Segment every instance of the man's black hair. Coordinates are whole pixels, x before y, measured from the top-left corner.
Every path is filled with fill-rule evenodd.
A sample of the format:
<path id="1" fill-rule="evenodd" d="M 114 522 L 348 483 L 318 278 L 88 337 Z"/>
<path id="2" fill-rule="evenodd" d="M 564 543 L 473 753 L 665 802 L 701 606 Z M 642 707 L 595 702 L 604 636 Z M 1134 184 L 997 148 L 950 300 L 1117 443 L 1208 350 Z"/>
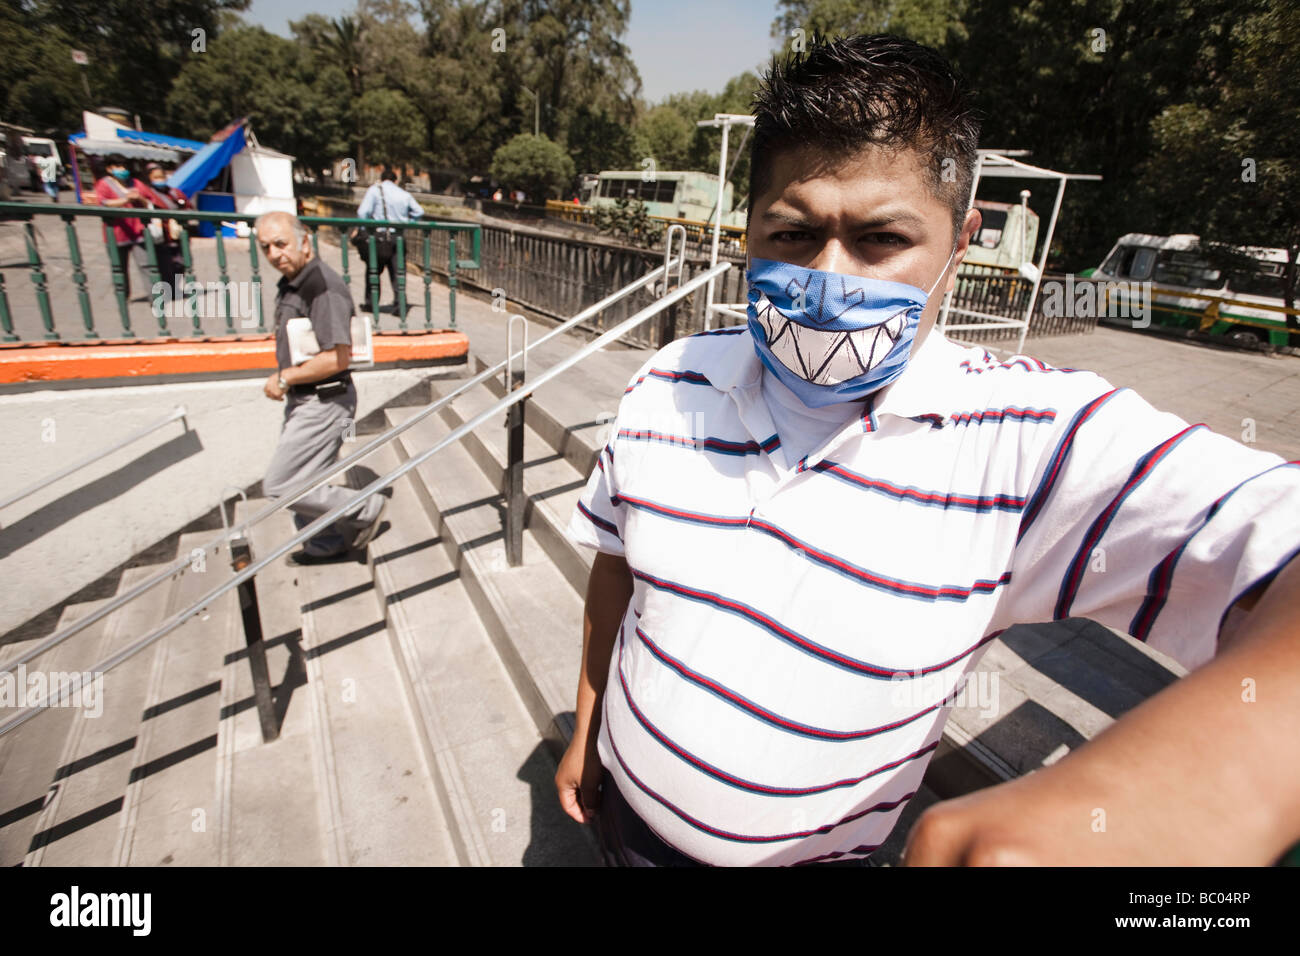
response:
<path id="1" fill-rule="evenodd" d="M 381 180 L 392 181 L 396 181 L 397 177 L 395 172 L 390 168 L 386 168 L 381 175 Z"/>
<path id="2" fill-rule="evenodd" d="M 807 146 L 826 151 L 832 159 L 849 155 L 868 145 L 912 149 L 921 154 L 932 193 L 952 209 L 955 241 L 965 214 L 977 156 L 980 123 L 970 103 L 967 86 L 948 61 L 935 50 L 893 35 L 859 35 L 829 39 L 815 35 L 804 52 L 790 52 L 783 62 L 775 58 L 754 96 L 755 125 L 751 150 L 749 209 L 770 188 L 774 156 L 780 151 Z"/>

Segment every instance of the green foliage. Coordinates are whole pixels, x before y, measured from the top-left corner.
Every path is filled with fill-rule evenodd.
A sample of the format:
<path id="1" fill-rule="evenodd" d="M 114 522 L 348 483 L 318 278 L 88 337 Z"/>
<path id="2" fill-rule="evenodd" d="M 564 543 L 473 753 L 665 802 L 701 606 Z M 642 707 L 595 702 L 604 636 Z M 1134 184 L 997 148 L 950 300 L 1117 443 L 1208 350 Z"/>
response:
<path id="1" fill-rule="evenodd" d="M 575 176 L 574 163 L 564 149 L 544 135 L 521 133 L 499 148 L 494 155 L 491 167 L 492 175 L 510 189 L 522 189 L 534 203 L 557 197 L 570 186 Z"/>
<path id="2" fill-rule="evenodd" d="M 366 92 L 351 104 L 354 125 L 367 147 L 365 155 L 372 162 L 395 166 L 411 162 L 418 156 L 423 142 L 423 118 L 402 93 L 387 89 L 375 89 Z"/>
<path id="3" fill-rule="evenodd" d="M 346 123 L 349 104 L 349 87 L 340 67 L 323 61 L 303 46 L 256 27 L 240 27 L 224 33 L 209 45 L 205 54 L 190 61 L 178 77 L 166 102 L 171 128 L 182 128 L 196 138 L 204 138 L 239 116 L 248 116 L 261 141 L 296 157 L 301 164 L 318 169 L 347 154 Z"/>
<path id="4" fill-rule="evenodd" d="M 626 244 L 647 247 L 655 247 L 661 244 L 665 229 L 665 224 L 648 216 L 646 203 L 622 197 L 615 200 L 614 206 L 598 206 L 594 215 L 594 224 L 600 233 L 609 235 Z"/>

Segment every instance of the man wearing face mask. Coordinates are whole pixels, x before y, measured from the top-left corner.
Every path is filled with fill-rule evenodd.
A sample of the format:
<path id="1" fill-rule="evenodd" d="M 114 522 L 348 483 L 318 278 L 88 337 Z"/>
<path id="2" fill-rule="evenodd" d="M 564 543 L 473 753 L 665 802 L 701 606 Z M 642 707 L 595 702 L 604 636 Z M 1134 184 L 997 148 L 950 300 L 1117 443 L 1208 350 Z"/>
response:
<path id="1" fill-rule="evenodd" d="M 989 643 L 1010 625 L 1085 616 L 1135 635 L 1195 670 L 1051 768 L 926 810 L 909 836 L 907 862 L 1072 864 L 1269 863 L 1300 836 L 1300 770 L 1275 767 L 1297 715 L 1294 694 L 1242 712 L 1241 675 L 1267 673 L 1288 688 L 1300 682 L 1300 467 L 1169 416 L 1095 375 L 958 345 L 933 327 L 981 217 L 969 206 L 979 131 L 961 81 L 938 53 L 894 36 L 859 36 L 815 43 L 771 68 L 756 98 L 748 234 L 748 323 L 681 339 L 659 352 L 633 377 L 568 533 L 597 552 L 587 594 L 574 736 L 555 777 L 560 802 L 575 821 L 596 822 L 607 862 L 616 865 L 782 865 L 870 858 L 919 787 L 956 692 Z M 1096 806 L 1123 823 L 1102 839 L 1088 826 Z M 1088 574 L 1089 557 L 1106 547 L 1106 574 Z M 1222 806 L 1253 808 L 1224 820 Z"/>

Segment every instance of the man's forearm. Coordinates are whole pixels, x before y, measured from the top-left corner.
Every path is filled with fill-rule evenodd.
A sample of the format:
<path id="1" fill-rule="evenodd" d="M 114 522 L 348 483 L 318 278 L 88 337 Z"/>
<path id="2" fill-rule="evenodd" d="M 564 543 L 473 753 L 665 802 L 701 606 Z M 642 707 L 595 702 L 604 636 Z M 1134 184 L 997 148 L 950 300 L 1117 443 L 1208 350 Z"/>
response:
<path id="1" fill-rule="evenodd" d="M 589 580 L 583 621 L 583 651 L 576 706 L 574 739 L 583 741 L 588 750 L 594 752 L 600 723 L 600 704 L 607 684 L 609 666 L 620 623 L 633 592 L 632 579 L 624 559 L 601 553 L 597 555 Z"/>
<path id="2" fill-rule="evenodd" d="M 1053 765 L 999 785 L 934 805 L 922 814 L 909 837 L 906 859 L 916 865 L 1268 865 L 1300 838 L 1300 760 L 1296 759 L 1294 723 L 1300 712 L 1300 561 L 1293 561 L 1273 581 L 1228 650 L 1135 708 L 1090 742 Z"/>
<path id="3" fill-rule="evenodd" d="M 292 385 L 308 384 L 328 378 L 348 368 L 348 363 L 341 359 L 337 350 L 323 350 L 300 365 L 282 369 L 281 374 L 287 384 Z"/>

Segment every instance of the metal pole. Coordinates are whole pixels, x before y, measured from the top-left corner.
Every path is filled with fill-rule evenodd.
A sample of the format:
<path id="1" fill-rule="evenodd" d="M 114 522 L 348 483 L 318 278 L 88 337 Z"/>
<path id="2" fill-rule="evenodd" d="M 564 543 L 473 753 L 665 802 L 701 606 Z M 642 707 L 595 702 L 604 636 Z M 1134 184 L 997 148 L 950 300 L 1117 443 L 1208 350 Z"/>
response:
<path id="1" fill-rule="evenodd" d="M 1064 189 L 1067 181 L 1064 175 L 1059 181 L 1058 192 L 1054 202 L 1042 254 L 1034 281 L 1034 285 L 1030 300 L 1026 311 L 1017 348 L 1017 353 L 1022 353 L 1029 325 L 1036 303 L 1050 250 L 1050 246 L 1062 201 Z"/>
<path id="2" fill-rule="evenodd" d="M 523 535 L 527 502 L 524 490 L 524 431 L 526 397 L 507 408 L 507 462 L 502 490 L 505 499 L 504 536 L 507 561 L 512 568 L 523 565 Z M 509 316 L 507 332 L 507 361 L 505 382 L 507 393 L 522 387 L 526 372 L 526 359 L 528 330 L 527 319 L 522 315 L 517 314 Z M 514 330 L 517 323 L 522 326 L 524 348 L 521 354 L 521 369 L 513 369 L 514 349 Z"/>
<path id="3" fill-rule="evenodd" d="M 249 577 L 238 584 L 239 602 L 254 691 L 254 695 L 263 742 L 269 742 L 279 737 L 279 726 L 275 714 L 256 590 L 255 577 Z M 248 541 L 242 538 L 231 542 L 232 568 L 236 573 L 251 563 L 251 550 Z"/>
<path id="4" fill-rule="evenodd" d="M 711 268 L 717 265 L 721 220 L 721 211 L 725 186 L 726 162 L 728 146 L 730 119 L 723 119 L 721 124 L 722 136 L 720 151 L 718 178 L 718 190 L 713 227 L 710 261 Z M 715 293 L 714 283 L 710 279 L 706 294 L 706 306 L 704 318 L 704 330 L 710 330 Z"/>

